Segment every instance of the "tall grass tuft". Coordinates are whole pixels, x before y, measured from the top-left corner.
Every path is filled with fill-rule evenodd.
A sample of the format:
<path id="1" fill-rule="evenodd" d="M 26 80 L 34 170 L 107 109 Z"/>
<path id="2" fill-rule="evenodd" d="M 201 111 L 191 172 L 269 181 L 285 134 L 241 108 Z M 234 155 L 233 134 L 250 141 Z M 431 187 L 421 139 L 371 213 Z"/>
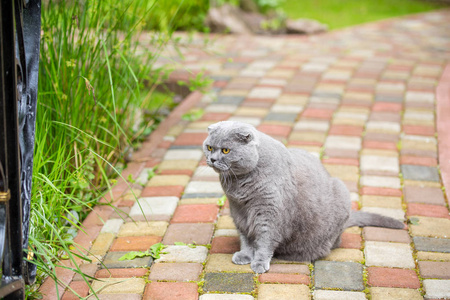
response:
<path id="1" fill-rule="evenodd" d="M 138 121 L 141 110 L 151 108 L 154 94 L 149 94 L 153 85 L 164 76 L 165 70 L 155 69 L 153 63 L 169 39 L 177 13 L 165 15 L 158 6 L 156 1 L 134 0 L 114 1 L 110 0 L 94 1 L 51 1 L 43 1 L 42 14 L 42 32 L 35 148 L 30 233 L 30 243 L 37 253 L 38 280 L 36 285 L 27 289 L 28 300 L 38 297 L 37 289 L 45 276 L 51 276 L 57 281 L 54 271 L 56 266 L 71 268 L 79 273 L 78 264 L 81 259 L 73 241 L 82 219 L 87 215 L 111 182 L 115 171 L 110 165 L 119 166 L 134 143 L 152 130 L 152 120 Z M 166 20 L 158 35 L 149 35 L 153 51 L 144 50 L 139 47 L 139 35 L 146 24 L 155 19 Z M 158 105 L 168 97 L 158 95 Z"/>

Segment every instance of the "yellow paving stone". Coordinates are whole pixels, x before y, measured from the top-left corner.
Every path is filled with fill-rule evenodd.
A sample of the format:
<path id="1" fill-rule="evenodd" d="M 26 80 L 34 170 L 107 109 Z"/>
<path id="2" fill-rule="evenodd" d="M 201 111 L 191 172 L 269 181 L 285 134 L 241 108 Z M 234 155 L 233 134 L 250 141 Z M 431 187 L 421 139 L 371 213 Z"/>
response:
<path id="1" fill-rule="evenodd" d="M 261 284 L 258 288 L 258 300 L 271 300 L 290 299 L 303 300 L 307 300 L 311 299 L 310 291 L 308 286 L 304 285 L 294 284 Z"/>
<path id="2" fill-rule="evenodd" d="M 246 265 L 237 265 L 232 262 L 232 254 L 211 254 L 208 259 L 205 268 L 206 272 L 242 272 L 249 273 L 253 272 L 250 267 L 250 264 Z"/>
<path id="3" fill-rule="evenodd" d="M 180 135 L 183 131 L 184 130 L 184 126 L 180 125 L 175 125 L 173 126 L 169 129 L 169 130 L 167 134 L 169 136 L 176 136 Z"/>
<path id="4" fill-rule="evenodd" d="M 362 206 L 365 207 L 379 207 L 395 209 L 402 209 L 402 201 L 400 197 L 374 196 L 376 195 L 362 195 L 361 200 Z"/>
<path id="5" fill-rule="evenodd" d="M 302 141 L 312 141 L 317 142 L 324 143 L 326 138 L 326 134 L 325 133 L 311 132 L 294 132 L 289 136 L 289 140 Z"/>
<path id="6" fill-rule="evenodd" d="M 265 77 L 283 78 L 290 78 L 294 75 L 295 71 L 293 70 L 283 70 L 277 69 L 279 70 L 272 70 L 266 73 Z"/>
<path id="7" fill-rule="evenodd" d="M 189 129 L 204 129 L 206 133 L 207 132 L 207 128 L 212 124 L 216 123 L 216 121 L 200 121 L 196 122 L 192 122 L 186 127 Z"/>
<path id="8" fill-rule="evenodd" d="M 155 186 L 175 186 L 173 185 L 185 186 L 189 183 L 190 179 L 190 176 L 186 175 L 157 175 L 153 177 L 152 177 L 148 183 L 147 185 L 148 187 Z"/>
<path id="9" fill-rule="evenodd" d="M 358 181 L 359 179 L 359 168 L 355 166 L 338 165 L 324 164 L 325 167 L 330 174 L 331 176 L 340 178 L 341 179 L 347 181 Z"/>
<path id="10" fill-rule="evenodd" d="M 231 216 L 221 216 L 218 218 L 217 225 L 217 229 L 236 229 L 234 222 Z"/>
<path id="11" fill-rule="evenodd" d="M 316 86 L 316 90 L 339 93 L 343 92 L 345 90 L 345 86 L 341 84 L 320 84 Z"/>
<path id="12" fill-rule="evenodd" d="M 418 260 L 425 261 L 435 261 L 450 262 L 450 253 L 431 252 L 419 251 L 417 254 L 417 256 Z"/>
<path id="13" fill-rule="evenodd" d="M 92 289 L 98 293 L 96 294 L 143 294 L 145 287 L 146 283 L 145 279 L 141 278 L 103 278 L 100 280 L 94 280 L 92 283 Z"/>
<path id="14" fill-rule="evenodd" d="M 219 200 L 219 198 L 190 198 L 186 199 L 181 199 L 179 203 L 180 205 L 199 204 L 217 204 Z"/>
<path id="15" fill-rule="evenodd" d="M 95 240 L 92 246 L 89 251 L 90 256 L 91 255 L 99 255 L 104 256 L 107 252 L 115 238 L 115 234 L 113 233 L 100 233 Z"/>
<path id="16" fill-rule="evenodd" d="M 345 233 L 360 234 L 362 233 L 362 228 L 357 226 L 351 226 L 353 227 L 349 227 L 344 230 Z"/>
<path id="17" fill-rule="evenodd" d="M 364 126 L 366 122 L 365 120 L 351 119 L 345 118 L 341 118 L 343 119 L 333 119 L 332 124 L 335 125 L 343 125 L 360 126 Z"/>
<path id="18" fill-rule="evenodd" d="M 414 289 L 400 288 L 393 288 L 375 287 L 371 287 L 370 290 L 372 300 L 422 300 L 423 298 L 418 290 Z"/>
<path id="19" fill-rule="evenodd" d="M 218 70 L 214 70 L 214 76 L 227 76 L 234 77 L 238 76 L 240 72 L 239 70 L 231 69 L 220 69 Z"/>
<path id="20" fill-rule="evenodd" d="M 259 117 L 263 117 L 267 114 L 269 110 L 264 108 L 248 107 L 240 107 L 235 111 L 235 115 L 238 116 L 246 116 Z"/>
<path id="21" fill-rule="evenodd" d="M 354 107 L 348 106 L 346 106 L 341 108 L 337 111 L 342 112 L 347 112 L 356 113 L 364 115 L 368 115 L 370 112 L 370 110 L 366 108 Z"/>
<path id="22" fill-rule="evenodd" d="M 126 200 L 137 201 L 137 200 L 140 196 L 142 192 L 142 190 L 140 189 L 132 189 L 132 192 L 131 190 L 126 192 L 121 198 L 122 200 Z"/>
<path id="23" fill-rule="evenodd" d="M 220 95 L 227 96 L 247 96 L 247 95 L 249 92 L 249 90 L 245 89 L 246 90 L 229 89 L 225 89 L 220 92 Z"/>
<path id="24" fill-rule="evenodd" d="M 363 149 L 360 154 L 363 155 L 370 155 L 381 156 L 398 157 L 399 155 L 400 154 L 396 151 L 388 150 L 375 149 L 371 149 L 363 148 Z"/>
<path id="25" fill-rule="evenodd" d="M 373 100 L 373 94 L 371 93 L 353 92 L 346 92 L 345 94 L 344 92 L 343 98 L 356 99 L 360 100 L 369 101 Z"/>
<path id="26" fill-rule="evenodd" d="M 406 180 L 404 180 L 404 181 L 404 186 L 409 186 L 426 187 L 434 187 L 441 188 L 441 184 L 437 182 L 425 181 Z"/>
<path id="27" fill-rule="evenodd" d="M 422 141 L 416 141 L 406 140 L 402 140 L 401 143 L 401 147 L 404 149 L 411 149 L 424 150 L 433 151 L 437 152 L 437 145 L 434 143 L 426 143 Z"/>
<path id="28" fill-rule="evenodd" d="M 420 120 L 405 120 L 401 123 L 403 123 L 403 125 L 407 125 L 424 126 L 434 126 L 435 124 L 435 122 L 434 121 Z"/>
<path id="29" fill-rule="evenodd" d="M 151 221 L 149 222 L 129 222 L 122 225 L 117 236 L 163 236 L 168 226 L 168 222 L 160 221 Z"/>
<path id="30" fill-rule="evenodd" d="M 332 250 L 330 254 L 324 258 L 322 259 L 332 261 L 351 262 L 361 262 L 363 259 L 363 252 L 357 249 L 351 249 L 337 248 Z"/>
<path id="31" fill-rule="evenodd" d="M 308 102 L 308 97 L 300 95 L 288 95 L 284 94 L 280 96 L 276 102 L 276 104 L 296 105 L 303 106 Z"/>
<path id="32" fill-rule="evenodd" d="M 164 160 L 158 167 L 158 171 L 169 170 L 194 170 L 197 168 L 198 162 L 199 161 L 193 160 Z"/>
<path id="33" fill-rule="evenodd" d="M 302 149 L 311 153 L 321 153 L 322 151 L 322 147 L 317 146 L 301 145 L 292 145 L 287 148 L 295 148 Z"/>
<path id="34" fill-rule="evenodd" d="M 439 218 L 435 218 L 419 216 L 410 216 L 419 219 L 418 225 L 410 224 L 410 228 L 412 235 L 419 236 L 431 237 L 444 238 L 450 238 L 450 219 Z"/>

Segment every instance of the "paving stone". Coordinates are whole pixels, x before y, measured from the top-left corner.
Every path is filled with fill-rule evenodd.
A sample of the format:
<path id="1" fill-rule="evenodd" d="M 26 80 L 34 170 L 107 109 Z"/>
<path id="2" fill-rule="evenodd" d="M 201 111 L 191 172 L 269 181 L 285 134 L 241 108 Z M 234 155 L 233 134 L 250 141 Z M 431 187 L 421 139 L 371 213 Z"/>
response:
<path id="1" fill-rule="evenodd" d="M 329 135 L 326 140 L 325 145 L 326 148 L 333 148 L 358 151 L 361 149 L 361 139 L 360 137 L 340 136 L 333 136 Z"/>
<path id="2" fill-rule="evenodd" d="M 303 120 L 305 119 L 301 120 L 295 124 L 293 129 L 299 131 L 320 131 L 327 132 L 330 126 L 328 121 L 310 120 Z"/>
<path id="3" fill-rule="evenodd" d="M 219 211 L 219 207 L 217 205 L 201 204 L 196 205 L 195 203 L 191 205 L 179 205 L 176 209 L 171 221 L 171 223 L 211 223 L 215 221 L 217 217 Z"/>
<path id="4" fill-rule="evenodd" d="M 264 120 L 267 121 L 277 121 L 291 123 L 295 122 L 296 118 L 297 120 L 298 113 L 287 113 L 275 112 L 271 112 L 265 116 Z"/>
<path id="5" fill-rule="evenodd" d="M 301 274 L 288 274 L 268 273 L 264 273 L 266 274 L 261 274 L 259 277 L 259 282 L 264 283 L 270 283 L 291 284 L 304 284 L 308 285 L 310 284 L 310 280 L 309 276 Z"/>
<path id="6" fill-rule="evenodd" d="M 130 214 L 131 217 L 135 216 L 146 215 L 172 215 L 174 212 L 178 202 L 180 198 L 174 197 L 143 197 L 136 202 L 131 209 Z"/>
<path id="7" fill-rule="evenodd" d="M 354 249 L 360 249 L 361 247 L 361 238 L 360 234 L 353 234 L 344 232 L 341 236 L 341 243 L 339 247 L 341 248 Z"/>
<path id="8" fill-rule="evenodd" d="M 423 298 L 418 290 L 415 289 L 397 288 L 375 287 L 370 288 L 371 299 L 374 300 L 422 300 Z"/>
<path id="9" fill-rule="evenodd" d="M 426 299 L 449 299 L 450 297 L 450 280 L 440 280 L 424 279 L 423 282 L 424 289 L 426 293 L 425 296 Z"/>
<path id="10" fill-rule="evenodd" d="M 415 271 L 414 270 L 400 269 L 389 268 L 373 267 L 367 268 L 368 274 L 368 285 L 378 287 L 388 287 L 409 288 L 416 289 L 420 287 L 420 282 Z"/>
<path id="11" fill-rule="evenodd" d="M 195 170 L 198 164 L 198 160 L 165 160 L 158 165 L 158 171 L 177 170 Z"/>
<path id="12" fill-rule="evenodd" d="M 327 109 L 315 108 L 307 107 L 303 112 L 301 116 L 303 118 L 309 118 L 322 119 L 329 120 L 332 118 L 334 111 L 335 110 Z"/>
<path id="13" fill-rule="evenodd" d="M 271 107 L 271 111 L 277 113 L 283 113 L 296 114 L 296 115 L 302 111 L 303 110 L 303 106 L 297 105 L 278 104 L 275 104 Z"/>
<path id="14" fill-rule="evenodd" d="M 415 216 L 413 215 L 420 216 L 432 217 L 441 218 L 449 218 L 449 210 L 444 206 L 436 205 L 432 205 L 416 203 L 409 203 L 407 209 L 407 215 L 410 216 Z"/>
<path id="15" fill-rule="evenodd" d="M 226 104 L 231 104 L 238 105 L 242 103 L 245 99 L 245 97 L 241 96 L 222 95 L 217 98 L 217 102 L 215 103 Z"/>
<path id="16" fill-rule="evenodd" d="M 218 181 L 219 177 L 219 174 L 214 171 L 215 170 L 208 166 L 199 166 L 195 169 L 194 176 L 195 177 L 212 177 L 217 179 Z"/>
<path id="17" fill-rule="evenodd" d="M 360 177 L 360 185 L 365 186 L 382 187 L 393 188 L 397 189 L 401 188 L 401 183 L 399 178 L 397 177 L 381 176 L 375 176 L 365 175 Z"/>
<path id="18" fill-rule="evenodd" d="M 88 296 L 89 292 L 89 287 L 85 281 L 72 281 L 69 285 L 70 289 L 67 289 L 65 293 L 63 295 L 61 299 L 64 300 L 75 300 Z M 76 293 L 78 294 L 76 296 L 75 292 Z"/>
<path id="19" fill-rule="evenodd" d="M 432 181 L 439 182 L 440 180 L 439 174 L 437 168 L 435 167 L 422 166 L 412 165 L 401 165 L 401 170 L 404 178 L 407 179 L 413 180 Z"/>
<path id="20" fill-rule="evenodd" d="M 411 240 L 407 231 L 403 230 L 385 228 L 373 227 L 363 227 L 363 236 L 366 241 L 373 241 L 388 242 L 405 243 L 410 244 Z"/>
<path id="21" fill-rule="evenodd" d="M 219 294 L 213 293 L 215 294 L 204 294 L 199 297 L 199 300 L 254 300 L 254 297 L 250 295 L 236 294 Z"/>
<path id="22" fill-rule="evenodd" d="M 102 228 L 101 233 L 110 233 L 117 234 L 119 231 L 123 223 L 123 220 L 121 219 L 109 219 L 111 220 L 107 220 L 105 224 Z"/>
<path id="23" fill-rule="evenodd" d="M 212 241 L 210 253 L 225 253 L 232 254 L 240 250 L 240 244 L 239 237 L 215 237 Z"/>
<path id="24" fill-rule="evenodd" d="M 161 236 L 125 236 L 123 237 L 119 237 L 115 239 L 109 251 L 145 251 L 149 249 L 153 245 L 161 241 Z"/>
<path id="25" fill-rule="evenodd" d="M 217 225 L 217 229 L 230 229 L 235 230 L 236 228 L 233 220 L 232 217 L 227 215 L 228 216 L 220 216 L 218 219 Z"/>
<path id="26" fill-rule="evenodd" d="M 410 225 L 410 228 L 412 235 L 417 236 L 433 237 L 444 238 L 450 238 L 450 219 L 438 218 L 434 218 L 419 216 L 415 216 L 414 218 L 418 219 L 418 223 L 416 226 L 414 223 Z"/>
<path id="27" fill-rule="evenodd" d="M 238 106 L 239 105 L 227 104 L 218 104 L 212 103 L 204 109 L 205 112 L 212 113 L 228 113 L 232 114 L 233 113 L 237 110 Z"/>
<path id="28" fill-rule="evenodd" d="M 310 300 L 310 291 L 307 285 L 289 284 L 290 285 L 277 284 L 261 284 L 258 288 L 258 300 L 276 300 L 280 299 L 280 295 L 283 295 L 283 298 L 287 299 Z"/>
<path id="29" fill-rule="evenodd" d="M 193 150 L 185 149 L 180 150 L 176 149 L 174 150 L 168 150 L 165 155 L 163 160 L 192 160 L 199 161 L 203 156 L 204 155 L 202 150 L 197 150 L 191 149 Z"/>
<path id="30" fill-rule="evenodd" d="M 214 233 L 215 237 L 238 237 L 239 235 L 239 233 L 237 229 L 217 229 Z"/>
<path id="31" fill-rule="evenodd" d="M 300 274 L 309 275 L 310 271 L 308 266 L 303 264 L 290 264 L 276 263 L 272 263 L 268 272 L 269 273 L 274 273 L 295 274 Z"/>
<path id="32" fill-rule="evenodd" d="M 324 258 L 322 259 L 332 261 L 351 262 L 362 262 L 363 260 L 363 252 L 358 249 L 351 249 L 337 248 L 332 250 L 330 254 Z"/>
<path id="33" fill-rule="evenodd" d="M 367 298 L 366 297 L 365 293 L 361 292 L 342 291 L 322 290 L 316 290 L 313 292 L 313 296 L 314 300 L 339 300 L 343 299 L 348 300 L 364 300 Z"/>
<path id="34" fill-rule="evenodd" d="M 314 270 L 315 274 L 315 287 L 319 289 L 322 288 L 336 288 L 346 290 L 363 290 L 364 288 L 362 276 L 362 272 L 363 268 L 361 264 L 352 262 L 345 262 L 323 261 L 316 261 Z"/>
<path id="35" fill-rule="evenodd" d="M 401 197 L 403 192 L 399 189 L 388 188 L 374 187 L 369 187 L 365 186 L 361 188 L 360 193 L 363 195 L 385 196 L 392 197 Z"/>
<path id="36" fill-rule="evenodd" d="M 373 213 L 378 214 L 396 219 L 402 221 L 406 220 L 405 219 L 405 214 L 403 210 L 401 209 L 396 209 L 377 207 L 362 207 L 361 211 Z"/>
<path id="37" fill-rule="evenodd" d="M 86 279 L 87 277 L 85 276 L 89 276 L 94 277 L 95 274 L 98 268 L 98 264 L 94 263 L 81 263 L 83 264 L 79 264 L 78 267 Z M 73 278 L 73 281 L 83 281 L 85 280 L 81 274 L 77 273 L 76 273 Z"/>
<path id="38" fill-rule="evenodd" d="M 163 221 L 152 221 L 148 222 L 130 222 L 123 224 L 118 234 L 119 237 L 128 236 L 163 236 L 168 226 L 168 223 Z"/>
<path id="39" fill-rule="evenodd" d="M 203 287 L 204 291 L 209 292 L 220 292 L 243 293 L 250 293 L 254 288 L 253 274 L 243 273 L 206 273 L 204 280 L 206 281 Z"/>
<path id="40" fill-rule="evenodd" d="M 263 124 L 259 126 L 258 125 L 258 130 L 272 136 L 280 136 L 287 137 L 289 134 L 291 130 L 291 128 L 290 126 L 280 125 L 275 125 Z"/>
<path id="41" fill-rule="evenodd" d="M 170 245 L 165 248 L 163 253 L 161 253 L 160 258 L 154 261 L 158 263 L 163 262 L 170 262 L 185 263 L 189 262 L 196 263 L 201 263 L 205 262 L 208 253 L 208 249 L 206 247 L 202 246 L 191 247 L 187 246 L 170 246 Z"/>
<path id="42" fill-rule="evenodd" d="M 222 186 L 221 186 L 220 182 L 213 182 L 195 181 L 191 181 L 186 188 L 185 191 L 186 194 L 191 194 L 212 193 L 221 193 L 223 194 Z"/>
<path id="43" fill-rule="evenodd" d="M 396 209 L 402 209 L 402 202 L 400 197 L 391 197 L 372 195 L 362 195 L 361 200 L 362 206 L 365 207 L 380 207 Z"/>
<path id="44" fill-rule="evenodd" d="M 188 300 L 198 300 L 198 287 L 196 283 L 167 282 L 152 282 L 148 284 L 143 295 L 142 300 L 175 300 L 179 299 Z"/>
<path id="45" fill-rule="evenodd" d="M 202 264 L 198 263 L 156 263 L 152 265 L 150 272 L 149 280 L 156 281 L 160 280 L 169 281 L 196 281 L 198 280 L 203 268 Z"/>
<path id="46" fill-rule="evenodd" d="M 410 246 L 408 244 L 367 241 L 366 241 L 364 250 L 366 259 L 366 266 L 382 266 L 387 267 L 410 268 L 414 268 L 415 266 Z"/>
<path id="47" fill-rule="evenodd" d="M 337 165 L 330 165 L 324 164 L 324 166 L 331 176 L 340 178 L 341 180 L 348 181 L 353 181 L 357 182 L 359 178 L 359 168 L 355 166 Z"/>
<path id="48" fill-rule="evenodd" d="M 422 203 L 440 205 L 445 205 L 445 201 L 442 190 L 438 188 L 432 187 L 404 186 L 405 201 L 409 203 Z"/>
<path id="49" fill-rule="evenodd" d="M 273 87 L 256 87 L 251 90 L 248 96 L 250 98 L 274 98 L 274 99 L 278 98 L 281 94 L 282 89 Z"/>
<path id="50" fill-rule="evenodd" d="M 92 246 L 88 252 L 92 255 L 105 255 L 108 250 L 113 242 L 115 237 L 115 233 L 100 233 L 95 240 Z"/>
<path id="51" fill-rule="evenodd" d="M 400 123 L 396 122 L 375 121 L 368 121 L 366 124 L 366 131 L 369 132 L 390 133 L 400 133 L 401 129 Z"/>
<path id="52" fill-rule="evenodd" d="M 188 244 L 192 243 L 197 244 L 204 245 L 210 243 L 213 231 L 213 224 L 207 223 L 203 224 L 179 223 L 177 224 L 171 224 L 168 228 L 163 240 L 163 244 L 173 244 L 176 242 L 182 242 Z"/>
<path id="53" fill-rule="evenodd" d="M 445 262 L 423 261 L 419 261 L 418 263 L 421 277 L 426 278 L 427 278 L 450 279 L 450 262 Z"/>
<path id="54" fill-rule="evenodd" d="M 360 161 L 360 166 L 361 170 L 366 171 L 372 170 L 379 171 L 383 171 L 392 172 L 398 175 L 399 171 L 399 161 L 397 157 L 376 156 L 372 155 L 362 155 Z"/>
<path id="55" fill-rule="evenodd" d="M 241 272 L 252 273 L 249 263 L 248 265 L 237 265 L 232 262 L 232 254 L 211 254 L 209 257 L 205 268 L 206 272 Z"/>
<path id="56" fill-rule="evenodd" d="M 92 281 L 92 289 L 99 292 L 96 293 L 101 294 L 141 294 L 144 292 L 145 284 L 145 280 L 141 278 L 106 278 L 99 281 Z"/>
<path id="57" fill-rule="evenodd" d="M 432 238 L 428 237 L 415 236 L 413 239 L 415 246 L 416 250 L 421 251 L 437 252 L 441 252 L 450 253 L 450 239 Z"/>
<path id="58" fill-rule="evenodd" d="M 417 259 L 423 261 L 435 261 L 446 262 L 450 262 L 450 253 L 430 252 L 418 251 L 417 254 Z"/>
<path id="59" fill-rule="evenodd" d="M 186 186 L 190 180 L 190 176 L 184 175 L 157 175 L 153 177 L 152 177 L 146 186 L 152 187 L 155 186 L 169 186 L 173 185 L 180 186 Z"/>
<path id="60" fill-rule="evenodd" d="M 228 119 L 230 121 L 232 121 L 241 122 L 250 124 L 256 127 L 257 126 L 261 123 L 261 118 L 253 117 L 247 117 L 233 116 Z"/>
<path id="61" fill-rule="evenodd" d="M 290 142 L 291 141 L 311 141 L 316 142 L 320 144 L 323 144 L 326 138 L 326 137 L 325 133 L 311 132 L 292 132 L 292 133 L 289 137 Z"/>
<path id="62" fill-rule="evenodd" d="M 140 277 L 145 276 L 148 272 L 149 271 L 145 268 L 117 268 L 115 269 L 112 268 L 108 269 L 102 269 L 98 270 L 95 274 L 95 278 L 125 278 Z"/>

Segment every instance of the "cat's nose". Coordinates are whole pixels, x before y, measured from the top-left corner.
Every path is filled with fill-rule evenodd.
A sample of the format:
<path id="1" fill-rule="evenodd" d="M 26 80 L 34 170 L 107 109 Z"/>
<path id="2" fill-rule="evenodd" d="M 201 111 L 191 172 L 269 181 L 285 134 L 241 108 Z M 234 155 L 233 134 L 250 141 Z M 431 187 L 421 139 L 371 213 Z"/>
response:
<path id="1" fill-rule="evenodd" d="M 210 160 L 212 164 L 215 164 L 213 163 L 217 160 L 212 158 Z"/>

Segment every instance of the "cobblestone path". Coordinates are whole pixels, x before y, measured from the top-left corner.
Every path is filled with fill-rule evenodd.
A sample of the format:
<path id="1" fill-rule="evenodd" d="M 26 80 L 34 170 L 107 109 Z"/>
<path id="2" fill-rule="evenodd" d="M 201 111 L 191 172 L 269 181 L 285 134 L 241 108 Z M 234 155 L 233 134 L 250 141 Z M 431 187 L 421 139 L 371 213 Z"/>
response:
<path id="1" fill-rule="evenodd" d="M 104 198 L 115 206 L 97 206 L 84 222 L 85 232 L 79 232 L 75 241 L 85 248 L 93 263 L 80 264 L 81 271 L 100 280 L 90 282 L 101 299 L 180 299 L 223 300 L 312 299 L 381 300 L 450 299 L 450 222 L 448 204 L 450 185 L 450 10 L 368 24 L 313 37 L 291 36 L 223 36 L 179 35 L 184 40 L 190 40 L 188 46 L 180 48 L 185 57 L 182 61 L 177 52 L 168 50 L 157 64 L 174 64 L 178 78 L 184 78 L 187 69 L 195 73 L 205 69 L 214 81 L 211 93 L 203 95 L 197 92 L 191 94 L 145 142 L 123 174 L 123 178 L 133 177 L 132 192 L 122 180 Z M 354 209 L 379 213 L 407 222 L 407 231 L 369 227 L 346 229 L 340 247 L 320 261 L 302 263 L 273 260 L 269 273 L 258 275 L 253 273 L 248 265 L 232 265 L 231 255 L 239 249 L 239 240 L 227 206 L 217 205 L 223 194 L 217 174 L 206 166 L 200 146 L 205 138 L 207 125 L 222 120 L 236 120 L 248 122 L 291 147 L 303 148 L 319 156 L 330 174 L 342 179 L 350 190 Z M 83 297 L 89 294 L 88 284 L 72 271 L 61 268 L 57 270 L 57 277 Z M 146 257 L 122 261 L 117 259 L 129 251 L 145 251 L 159 241 L 167 246 L 158 260 Z M 50 279 L 41 287 L 46 299 L 56 299 L 55 284 Z M 187 121 L 180 118 L 192 109 L 201 109 L 205 112 L 199 120 Z M 59 286 L 61 299 L 78 299 L 71 291 Z M 149 180 L 149 171 L 156 167 L 156 175 Z"/>

